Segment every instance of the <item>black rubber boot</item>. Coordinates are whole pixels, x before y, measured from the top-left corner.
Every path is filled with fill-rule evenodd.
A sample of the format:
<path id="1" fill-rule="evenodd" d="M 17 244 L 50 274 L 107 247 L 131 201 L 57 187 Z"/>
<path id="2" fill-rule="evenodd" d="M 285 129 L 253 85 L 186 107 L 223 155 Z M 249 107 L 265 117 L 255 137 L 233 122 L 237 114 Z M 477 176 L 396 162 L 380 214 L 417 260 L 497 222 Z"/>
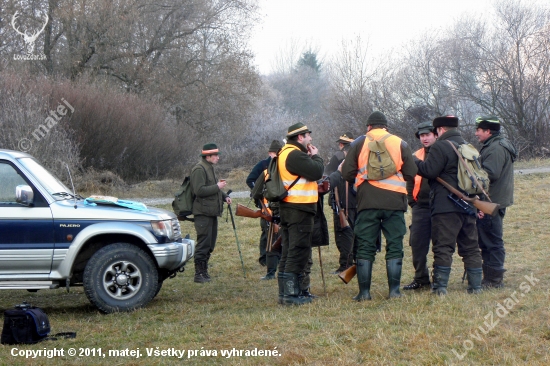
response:
<path id="1" fill-rule="evenodd" d="M 203 261 L 195 261 L 195 271 L 194 282 L 199 283 L 201 283 L 210 282 L 211 280 L 207 272 L 207 262 Z"/>
<path id="2" fill-rule="evenodd" d="M 283 301 L 284 305 L 301 305 L 313 302 L 312 301 L 312 298 L 300 296 L 300 288 L 298 278 L 298 274 L 292 273 L 284 273 L 283 276 L 284 290 L 284 294 Z"/>
<path id="3" fill-rule="evenodd" d="M 488 265 L 483 265 L 483 271 L 484 277 L 482 281 L 482 286 L 486 288 L 502 288 L 504 285 L 503 280 L 504 272 L 506 272 L 506 269 L 496 269 L 492 267 L 486 266 Z"/>
<path id="4" fill-rule="evenodd" d="M 356 265 L 356 269 L 357 277 L 359 288 L 359 292 L 352 300 L 358 301 L 371 300 L 370 289 L 371 285 L 372 269 L 373 262 L 366 260 L 361 259 L 357 259 Z"/>
<path id="5" fill-rule="evenodd" d="M 468 282 L 468 286 L 467 291 L 470 294 L 478 294 L 482 292 L 481 284 L 482 280 L 482 268 L 466 268 L 466 273 Z"/>
<path id="6" fill-rule="evenodd" d="M 402 270 L 402 259 L 400 258 L 388 260 L 387 259 L 386 264 L 387 275 L 389 290 L 389 298 L 397 298 L 403 296 L 400 292 L 400 282 Z"/>
<path id="7" fill-rule="evenodd" d="M 301 290 L 300 295 L 300 296 L 307 297 L 314 299 L 318 298 L 318 296 L 311 293 L 309 288 L 308 288 Z"/>
<path id="8" fill-rule="evenodd" d="M 432 293 L 439 295 L 447 295 L 447 286 L 451 270 L 451 267 L 447 267 L 434 265 L 432 283 Z"/>
<path id="9" fill-rule="evenodd" d="M 278 272 L 278 277 L 277 275 L 278 283 L 278 304 L 284 305 L 284 273 Z"/>

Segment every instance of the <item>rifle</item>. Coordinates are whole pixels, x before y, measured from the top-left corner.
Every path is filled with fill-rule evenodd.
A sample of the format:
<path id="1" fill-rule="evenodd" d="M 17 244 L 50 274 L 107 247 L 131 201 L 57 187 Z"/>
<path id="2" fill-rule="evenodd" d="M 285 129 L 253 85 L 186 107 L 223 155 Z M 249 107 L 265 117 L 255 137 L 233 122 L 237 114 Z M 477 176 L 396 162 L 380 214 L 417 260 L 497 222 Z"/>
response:
<path id="1" fill-rule="evenodd" d="M 253 218 L 258 218 L 260 217 L 269 222 L 273 222 L 273 216 L 263 212 L 263 210 L 253 210 L 243 205 L 237 203 L 235 215 L 239 216 Z"/>
<path id="2" fill-rule="evenodd" d="M 356 274 L 356 266 L 355 264 L 338 274 L 338 277 L 347 285 Z"/>
<path id="3" fill-rule="evenodd" d="M 340 205 L 340 203 L 338 191 L 338 187 L 334 187 L 334 199 L 336 207 L 336 211 L 339 216 L 340 223 L 340 227 L 343 229 L 350 226 L 348 220 L 347 221 L 347 216 L 342 209 Z"/>
<path id="4" fill-rule="evenodd" d="M 446 188 L 453 194 L 459 198 L 473 205 L 477 209 L 481 211 L 486 214 L 493 216 L 497 215 L 500 204 L 485 201 L 481 201 L 477 195 L 473 197 L 469 197 L 461 192 L 457 189 L 453 187 L 448 183 L 441 178 L 437 176 L 436 180 L 440 183 Z"/>

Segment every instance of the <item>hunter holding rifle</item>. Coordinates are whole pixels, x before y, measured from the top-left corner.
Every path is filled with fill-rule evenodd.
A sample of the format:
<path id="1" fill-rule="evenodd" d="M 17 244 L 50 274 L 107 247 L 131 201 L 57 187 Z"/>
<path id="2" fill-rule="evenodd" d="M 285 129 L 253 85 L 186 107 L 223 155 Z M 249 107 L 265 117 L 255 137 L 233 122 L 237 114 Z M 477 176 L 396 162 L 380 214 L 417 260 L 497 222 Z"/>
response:
<path id="1" fill-rule="evenodd" d="M 264 280 L 268 280 L 275 279 L 277 268 L 280 258 L 280 250 L 276 251 L 269 251 L 265 249 L 273 243 L 268 241 L 268 234 L 272 234 L 275 224 L 269 222 L 262 218 L 260 220 L 261 234 L 259 244 L 259 248 L 260 256 L 258 260 L 261 265 L 267 267 L 267 274 L 259 279 Z M 265 172 L 271 160 L 275 156 L 282 146 L 282 143 L 278 140 L 273 140 L 270 145 L 268 152 L 269 156 L 256 164 L 246 179 L 246 184 L 253 190 L 257 180 L 265 175 Z M 263 210 L 264 214 L 271 215 L 271 207 L 267 209 L 265 200 L 263 207 L 261 201 L 266 199 L 263 198 L 255 199 L 256 207 Z"/>
<path id="2" fill-rule="evenodd" d="M 345 180 L 356 185 L 357 197 L 357 215 L 354 231 L 357 242 L 356 270 L 359 287 L 359 294 L 353 298 L 357 301 L 370 300 L 371 275 L 377 249 L 377 241 L 382 231 L 386 240 L 386 268 L 390 298 L 401 297 L 400 286 L 403 252 L 403 239 L 406 232 L 406 227 L 404 214 L 407 209 L 406 192 L 406 181 L 413 181 L 417 171 L 410 148 L 407 143 L 397 136 L 387 133 L 388 121 L 383 113 L 375 111 L 367 119 L 367 133 L 353 142 L 342 166 L 342 174 Z"/>
<path id="3" fill-rule="evenodd" d="M 353 247 L 354 237 L 353 230 L 356 214 L 356 201 L 355 192 L 349 189 L 349 184 L 341 177 L 342 165 L 353 138 L 349 132 L 339 137 L 337 141 L 339 144 L 339 151 L 332 157 L 330 162 L 325 171 L 329 174 L 330 188 L 329 202 L 333 211 L 334 234 L 336 245 L 340 254 L 339 259 L 339 267 L 331 274 L 338 274 L 350 267 L 354 263 Z M 336 165 L 336 169 L 332 169 L 333 165 Z"/>
<path id="4" fill-rule="evenodd" d="M 431 220 L 430 197 L 430 188 L 428 179 L 424 178 L 420 175 L 416 175 L 414 182 L 407 182 L 407 195 L 408 203 L 412 210 L 412 216 L 409 237 L 409 244 L 411 248 L 412 256 L 412 261 L 415 272 L 413 281 L 402 288 L 405 290 L 429 289 L 430 283 L 429 273 L 427 262 L 431 238 Z M 437 138 L 431 121 L 419 123 L 415 137 L 420 140 L 422 147 L 413 153 L 414 157 L 424 161 L 428 154 L 430 146 L 434 144 Z"/>
<path id="5" fill-rule="evenodd" d="M 454 116 L 442 116 L 433 119 L 433 125 L 439 138 L 431 147 L 425 160 L 415 159 L 419 175 L 429 179 L 432 197 L 431 215 L 432 231 L 432 249 L 434 256 L 432 284 L 432 293 L 439 295 L 447 295 L 447 287 L 451 270 L 452 257 L 458 245 L 458 254 L 462 257 L 468 282 L 468 293 L 481 293 L 482 267 L 481 255 L 478 245 L 478 235 L 476 227 L 476 217 L 470 213 L 474 210 L 464 199 L 459 199 L 466 206 L 460 207 L 452 195 L 447 185 L 453 190 L 458 191 L 458 166 L 461 162 L 449 141 L 459 145 L 466 143 L 458 130 L 459 119 Z"/>

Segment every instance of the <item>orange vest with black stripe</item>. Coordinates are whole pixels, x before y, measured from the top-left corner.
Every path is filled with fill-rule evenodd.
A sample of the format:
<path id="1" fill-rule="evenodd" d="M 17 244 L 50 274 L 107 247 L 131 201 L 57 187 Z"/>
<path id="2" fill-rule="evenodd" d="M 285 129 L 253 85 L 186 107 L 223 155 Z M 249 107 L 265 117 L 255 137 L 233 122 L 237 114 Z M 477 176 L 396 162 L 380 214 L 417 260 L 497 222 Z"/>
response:
<path id="1" fill-rule="evenodd" d="M 402 167 L 403 163 L 401 155 L 401 138 L 391 135 L 384 141 L 387 150 L 391 157 L 396 167 L 397 173 L 383 180 L 369 180 L 369 184 L 379 188 L 400 193 L 407 194 L 406 187 L 406 183 L 400 171 Z M 366 134 L 366 139 L 358 158 L 358 166 L 359 168 L 356 176 L 355 185 L 358 188 L 367 178 L 367 168 L 370 151 L 368 147 L 368 136 L 375 140 L 379 140 L 389 133 L 383 129 L 373 129 Z"/>
<path id="2" fill-rule="evenodd" d="M 293 187 L 289 189 L 290 185 L 295 181 L 298 176 L 289 172 L 286 168 L 286 161 L 290 153 L 296 150 L 300 151 L 300 148 L 287 144 L 280 150 L 278 165 L 279 173 L 284 186 L 288 191 L 288 196 L 283 199 L 283 202 L 294 203 L 316 203 L 318 200 L 318 191 L 317 182 L 308 180 L 302 177 L 297 182 Z"/>
<path id="3" fill-rule="evenodd" d="M 420 175 L 416 175 L 414 181 L 414 186 L 412 195 L 414 200 L 417 201 L 417 198 L 421 188 L 422 178 Z M 425 149 L 421 148 L 414 153 L 414 156 L 423 161 L 424 161 L 425 157 Z"/>

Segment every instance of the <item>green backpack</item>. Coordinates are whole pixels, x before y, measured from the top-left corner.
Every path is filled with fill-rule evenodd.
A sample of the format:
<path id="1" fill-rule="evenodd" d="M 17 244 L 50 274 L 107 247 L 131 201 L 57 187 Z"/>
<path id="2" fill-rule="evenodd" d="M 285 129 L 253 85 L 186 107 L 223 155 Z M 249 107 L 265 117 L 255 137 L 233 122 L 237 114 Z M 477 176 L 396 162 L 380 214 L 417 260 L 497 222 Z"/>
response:
<path id="1" fill-rule="evenodd" d="M 368 146 L 370 151 L 367 166 L 367 180 L 372 180 L 376 181 L 386 179 L 398 172 L 395 164 L 386 148 L 385 140 L 392 135 L 388 133 L 379 140 L 376 140 L 367 134 L 367 138 L 369 139 Z"/>
<path id="2" fill-rule="evenodd" d="M 461 190 L 469 195 L 476 194 L 488 194 L 490 182 L 487 172 L 482 168 L 479 151 L 470 143 L 459 144 L 458 147 L 451 141 L 447 140 L 452 146 L 459 157 L 457 179 L 458 177 L 458 186 Z"/>
<path id="3" fill-rule="evenodd" d="M 184 179 L 179 189 L 175 194 L 175 198 L 172 203 L 172 207 L 174 212 L 180 220 L 194 221 L 194 219 L 187 217 L 192 215 L 193 204 L 195 197 L 191 184 L 190 176 L 184 177 Z"/>
<path id="4" fill-rule="evenodd" d="M 193 219 L 186 217 L 192 215 L 193 202 L 195 197 L 191 186 L 190 177 L 188 176 L 184 178 L 184 179 L 179 189 L 175 194 L 175 198 L 172 203 L 172 206 L 175 214 L 181 219 L 186 220 L 193 221 Z"/>

